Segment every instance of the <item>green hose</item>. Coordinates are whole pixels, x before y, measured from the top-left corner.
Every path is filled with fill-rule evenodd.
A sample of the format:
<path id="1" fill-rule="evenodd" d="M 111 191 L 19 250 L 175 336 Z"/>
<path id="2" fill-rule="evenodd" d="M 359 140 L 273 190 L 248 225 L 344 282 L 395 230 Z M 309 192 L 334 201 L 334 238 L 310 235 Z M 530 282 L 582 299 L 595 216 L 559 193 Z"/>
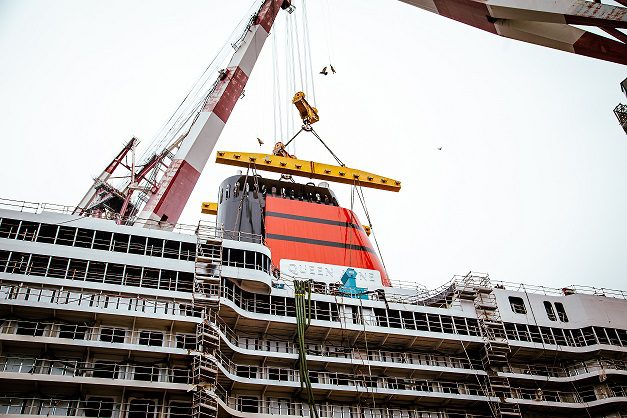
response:
<path id="1" fill-rule="evenodd" d="M 306 389 L 307 395 L 307 402 L 310 407 L 310 418 L 319 418 L 315 404 L 315 400 L 311 384 L 307 362 L 306 355 L 305 333 L 311 322 L 311 281 L 294 280 L 295 302 L 297 329 L 297 335 L 299 354 L 299 368 L 301 389 Z"/>

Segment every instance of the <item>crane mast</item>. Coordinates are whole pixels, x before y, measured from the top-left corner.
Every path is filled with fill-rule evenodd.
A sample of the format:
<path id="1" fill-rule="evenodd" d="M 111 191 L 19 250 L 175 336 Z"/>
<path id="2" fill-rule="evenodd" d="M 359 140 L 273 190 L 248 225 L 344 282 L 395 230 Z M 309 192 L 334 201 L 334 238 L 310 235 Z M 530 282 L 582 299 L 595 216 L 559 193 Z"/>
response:
<path id="1" fill-rule="evenodd" d="M 208 97 L 204 105 L 158 184 L 155 189 L 149 193 L 148 201 L 140 213 L 136 222 L 150 228 L 159 227 L 167 228 L 177 222 L 201 174 L 236 103 L 241 96 L 262 48 L 268 36 L 279 10 L 291 7 L 290 0 L 265 0 L 254 17 L 244 37 L 234 46 L 237 50 L 229 62 L 228 67 L 220 72 L 220 77 Z"/>

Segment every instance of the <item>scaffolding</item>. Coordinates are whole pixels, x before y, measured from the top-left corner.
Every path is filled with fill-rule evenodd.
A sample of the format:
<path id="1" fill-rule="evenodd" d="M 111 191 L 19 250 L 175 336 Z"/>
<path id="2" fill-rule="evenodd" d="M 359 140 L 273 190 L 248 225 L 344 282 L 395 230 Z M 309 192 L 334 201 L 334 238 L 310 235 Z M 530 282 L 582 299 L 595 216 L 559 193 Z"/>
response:
<path id="1" fill-rule="evenodd" d="M 193 380 L 195 387 L 192 406 L 192 418 L 216 418 L 218 414 L 218 408 L 217 397 L 215 393 L 218 376 L 218 369 L 214 355 L 219 351 L 220 337 L 215 327 L 211 323 L 215 312 L 219 310 L 220 298 L 222 255 L 222 232 L 214 227 L 199 223 L 197 230 L 197 243 L 195 263 L 193 300 L 194 306 L 202 309 L 203 322 L 196 326 L 196 334 L 197 348 L 193 351 L 192 372 Z"/>
<path id="2" fill-rule="evenodd" d="M 615 114 L 619 122 L 619 123 L 625 132 L 626 134 L 627 132 L 627 105 L 622 104 L 618 104 L 614 110 L 614 114 Z"/>
<path id="3" fill-rule="evenodd" d="M 498 402 L 491 402 L 490 406 L 493 414 L 497 417 L 522 417 L 519 405 L 507 400 L 513 398 L 511 385 L 508 378 L 498 373 L 502 368 L 509 366 L 508 357 L 511 349 L 507 337 L 494 292 L 488 274 L 469 272 L 458 284 L 456 292 L 460 299 L 473 302 L 480 329 L 484 342 L 481 352 L 481 360 L 483 367 L 487 374 L 487 381 L 491 394 L 498 399 Z"/>

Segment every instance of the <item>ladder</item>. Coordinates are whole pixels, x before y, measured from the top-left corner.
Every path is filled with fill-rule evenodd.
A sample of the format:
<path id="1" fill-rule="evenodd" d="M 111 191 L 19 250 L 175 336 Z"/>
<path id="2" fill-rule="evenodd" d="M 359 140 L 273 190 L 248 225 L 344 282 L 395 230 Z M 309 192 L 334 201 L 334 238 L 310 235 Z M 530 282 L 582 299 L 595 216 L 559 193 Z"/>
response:
<path id="1" fill-rule="evenodd" d="M 192 418 L 217 418 L 218 412 L 217 396 L 215 392 L 218 379 L 218 369 L 216 365 L 214 356 L 219 349 L 220 343 L 220 337 L 212 323 L 219 308 L 220 302 L 222 255 L 222 235 L 221 230 L 200 222 L 196 231 L 197 241 L 195 263 L 193 302 L 195 307 L 202 309 L 203 322 L 196 326 L 196 349 L 192 351 L 192 373 L 195 390 L 193 395 L 192 412 Z"/>
<path id="2" fill-rule="evenodd" d="M 194 304 L 199 307 L 213 309 L 219 308 L 220 287 L 221 281 L 222 251 L 222 232 L 211 226 L 201 223 L 200 222 L 196 231 L 197 237 L 195 264 L 194 290 L 193 294 Z"/>
<path id="3" fill-rule="evenodd" d="M 484 369 L 487 373 L 487 380 L 492 396 L 499 398 L 499 402 L 491 402 L 491 408 L 494 415 L 498 417 L 522 417 L 519 405 L 511 402 L 507 402 L 507 398 L 512 398 L 512 392 L 509 380 L 506 376 L 500 375 L 499 371 L 504 366 L 508 366 L 508 357 L 511 350 L 500 314 L 496 298 L 488 274 L 469 272 L 456 286 L 457 296 L 461 299 L 473 302 L 477 318 L 484 342 L 481 352 L 481 361 Z"/>

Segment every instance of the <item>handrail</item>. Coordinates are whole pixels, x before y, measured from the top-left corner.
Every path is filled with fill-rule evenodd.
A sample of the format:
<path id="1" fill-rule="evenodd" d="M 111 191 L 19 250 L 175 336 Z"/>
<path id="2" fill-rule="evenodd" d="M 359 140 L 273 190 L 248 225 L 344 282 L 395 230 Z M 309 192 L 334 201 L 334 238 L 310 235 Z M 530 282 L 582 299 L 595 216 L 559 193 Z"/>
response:
<path id="1" fill-rule="evenodd" d="M 37 334 L 41 337 L 59 338 L 65 340 L 92 341 L 98 342 L 104 340 L 100 339 L 102 329 L 110 330 L 119 328 L 118 327 L 106 325 L 94 326 L 79 324 L 70 324 L 62 322 L 25 320 L 13 318 L 0 318 L 0 334 L 11 335 L 33 336 L 30 334 L 18 334 L 16 328 L 16 323 L 20 322 L 34 325 L 33 334 Z M 157 348 L 180 348 L 177 339 L 180 336 L 190 340 L 194 343 L 189 342 L 185 343 L 182 348 L 186 350 L 191 346 L 196 347 L 196 337 L 194 334 L 182 333 L 173 333 L 165 331 L 160 331 L 164 337 L 161 346 L 140 344 L 139 342 L 143 332 L 149 332 L 154 330 L 146 329 L 134 329 L 120 328 L 125 330 L 122 342 L 108 341 L 104 341 L 108 344 L 115 346 L 119 344 L 129 345 L 134 345 L 138 347 L 145 347 L 145 350 L 154 350 Z M 78 327 L 73 337 L 69 337 L 71 333 L 54 327 L 63 325 L 69 325 Z"/>
<path id="2" fill-rule="evenodd" d="M 192 317 L 200 318 L 201 314 L 194 306 L 186 301 L 179 301 L 175 299 L 167 300 L 160 298 L 151 298 L 141 295 L 98 292 L 86 292 L 80 289 L 70 289 L 48 288 L 43 286 L 25 285 L 9 281 L 0 280 L 0 300 L 19 300 L 23 303 L 31 301 L 48 303 L 57 305 L 72 306 L 87 305 L 92 308 L 96 307 L 105 310 L 109 309 L 126 311 L 127 316 L 129 311 L 160 314 L 175 316 Z"/>
<path id="3" fill-rule="evenodd" d="M 308 350 L 307 355 L 337 358 L 346 358 L 369 364 L 374 361 L 381 361 L 379 362 L 410 364 L 447 367 L 468 370 L 483 370 L 480 368 L 476 367 L 469 361 L 467 357 L 445 356 L 437 356 L 429 353 L 367 349 L 348 348 L 337 346 L 320 344 L 316 344 L 319 350 Z M 255 345 L 260 342 L 280 342 L 285 348 L 284 353 L 295 354 L 298 352 L 295 344 L 290 340 L 263 340 L 243 334 L 236 334 L 231 328 L 212 312 L 207 317 L 210 326 L 217 330 L 223 337 L 233 345 L 237 347 L 246 349 L 240 338 L 247 338 L 255 340 Z M 400 362 L 384 360 L 370 360 L 373 359 L 394 358 L 396 354 Z M 414 362 L 414 355 L 424 357 L 417 363 Z M 257 352 L 267 350 L 262 350 L 256 349 Z"/>
<path id="4" fill-rule="evenodd" d="M 193 381 L 190 368 L 161 366 L 156 364 L 145 364 L 137 362 L 115 362 L 94 360 L 90 362 L 73 360 L 3 355 L 0 358 L 0 372 L 6 372 L 49 375 L 59 375 L 78 377 L 92 377 L 103 378 L 107 372 L 111 374 L 108 378 L 115 380 L 129 380 L 168 383 L 182 383 L 189 384 Z M 136 377 L 146 375 L 146 368 L 150 368 L 150 375 L 142 379 Z M 184 378 L 186 382 L 175 382 L 176 378 Z M 111 367 L 106 370 L 98 368 L 103 366 Z"/>

